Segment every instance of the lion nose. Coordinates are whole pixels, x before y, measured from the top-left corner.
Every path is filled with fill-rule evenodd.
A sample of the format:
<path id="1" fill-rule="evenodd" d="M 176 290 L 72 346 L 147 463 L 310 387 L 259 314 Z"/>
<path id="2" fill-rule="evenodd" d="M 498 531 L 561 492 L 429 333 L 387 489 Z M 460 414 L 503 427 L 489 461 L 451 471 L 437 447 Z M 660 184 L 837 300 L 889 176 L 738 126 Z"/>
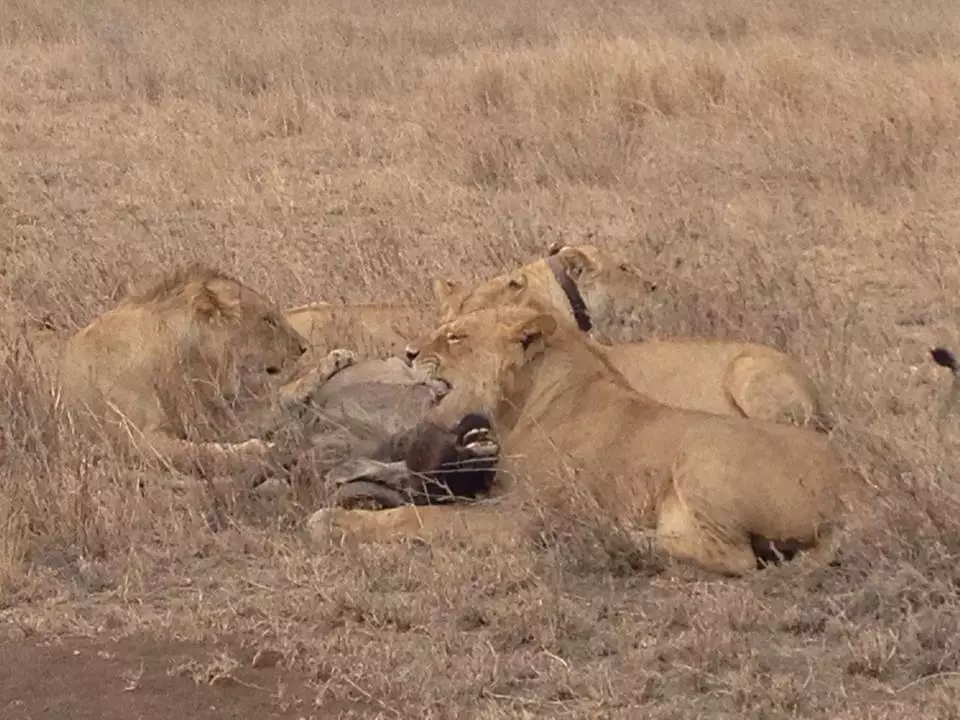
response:
<path id="1" fill-rule="evenodd" d="M 415 347 L 408 345 L 405 349 L 405 355 L 408 365 L 411 365 L 416 358 L 419 354 L 419 350 Z"/>

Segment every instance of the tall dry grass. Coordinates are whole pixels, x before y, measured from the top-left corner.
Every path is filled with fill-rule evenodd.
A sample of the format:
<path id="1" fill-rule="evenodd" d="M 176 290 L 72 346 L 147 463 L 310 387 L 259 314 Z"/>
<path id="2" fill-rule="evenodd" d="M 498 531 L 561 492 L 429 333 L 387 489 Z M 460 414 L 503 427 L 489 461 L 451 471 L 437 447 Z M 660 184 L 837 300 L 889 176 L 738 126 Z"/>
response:
<path id="1" fill-rule="evenodd" d="M 204 639 L 230 632 L 279 647 L 289 664 L 311 671 L 319 703 L 362 702 L 383 716 L 458 717 L 949 717 L 956 714 L 959 664 L 957 426 L 936 424 L 948 380 L 925 356 L 934 343 L 960 347 L 956 325 L 960 202 L 960 10 L 950 3 L 888 0 L 750 5 L 741 1 L 508 2 L 183 2 L 0 0 L 0 288 L 5 306 L 0 374 L 0 618 L 21 632 L 138 632 Z M 806 364 L 831 399 L 839 441 L 873 486 L 870 503 L 853 522 L 842 568 L 797 575 L 776 568 L 753 580 L 717 581 L 677 568 L 663 575 L 656 560 L 593 524 L 548 520 L 543 544 L 495 549 L 406 547 L 312 550 L 301 539 L 296 508 L 238 508 L 230 528 L 213 535 L 202 521 L 208 499 L 140 485 L 146 470 L 122 467 L 62 429 L 50 381 L 49 327 L 64 334 L 105 309 L 125 281 L 187 257 L 216 263 L 288 305 L 315 300 L 428 302 L 434 275 L 479 278 L 540 254 L 549 242 L 585 240 L 623 250 L 660 284 L 633 336 L 696 334 L 763 341 L 791 351 Z"/>

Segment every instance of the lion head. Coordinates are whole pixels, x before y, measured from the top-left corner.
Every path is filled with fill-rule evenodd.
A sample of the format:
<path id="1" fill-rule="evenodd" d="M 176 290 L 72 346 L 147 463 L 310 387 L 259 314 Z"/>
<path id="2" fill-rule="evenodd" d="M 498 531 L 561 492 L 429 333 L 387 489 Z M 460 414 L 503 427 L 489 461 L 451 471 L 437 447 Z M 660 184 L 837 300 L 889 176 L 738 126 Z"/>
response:
<path id="1" fill-rule="evenodd" d="M 173 274 L 160 284 L 153 307 L 160 315 L 185 321 L 184 350 L 192 356 L 197 366 L 211 371 L 222 394 L 227 398 L 240 399 L 244 395 L 258 396 L 264 392 L 271 391 L 290 378 L 308 345 L 304 338 L 291 326 L 278 307 L 260 293 L 221 272 L 195 265 Z M 149 300 L 142 295 L 131 298 L 126 302 L 149 304 Z"/>
<path id="2" fill-rule="evenodd" d="M 544 303 L 585 332 L 595 333 L 595 339 L 608 343 L 603 329 L 620 326 L 628 321 L 646 295 L 656 289 L 656 284 L 644 280 L 637 268 L 610 252 L 591 245 L 573 246 L 554 245 L 550 248 L 548 256 L 527 264 L 512 272 L 491 278 L 471 290 L 464 289 L 461 284 L 451 280 L 439 279 L 434 283 L 434 291 L 444 323 L 463 314 L 486 308 L 529 301 Z"/>
<path id="3" fill-rule="evenodd" d="M 523 405 L 524 395 L 531 386 L 533 375 L 548 346 L 554 342 L 563 342 L 563 333 L 577 333 L 574 329 L 560 323 L 552 311 L 541 305 L 532 303 L 489 308 L 460 316 L 440 326 L 416 349 L 414 367 L 423 370 L 446 387 L 446 391 L 436 410 L 436 421 L 451 427 L 462 417 L 472 412 L 485 414 L 499 425 L 508 424 L 515 410 Z"/>
<path id="4" fill-rule="evenodd" d="M 131 292 L 116 306 L 76 333 L 68 342 L 61 366 L 65 390 L 98 415 L 113 407 L 139 426 L 164 426 L 182 437 L 190 415 L 220 415 L 226 408 L 235 414 L 274 393 L 290 377 L 308 346 L 272 302 L 243 283 L 219 271 L 194 263 L 172 270 L 142 290 Z"/>

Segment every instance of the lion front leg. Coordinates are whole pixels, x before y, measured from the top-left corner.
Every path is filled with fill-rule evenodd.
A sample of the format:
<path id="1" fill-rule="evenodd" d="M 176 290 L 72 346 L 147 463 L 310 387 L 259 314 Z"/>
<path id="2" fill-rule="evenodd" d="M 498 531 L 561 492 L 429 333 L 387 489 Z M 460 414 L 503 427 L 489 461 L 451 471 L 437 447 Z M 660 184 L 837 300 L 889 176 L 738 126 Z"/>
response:
<path id="1" fill-rule="evenodd" d="M 252 487 L 259 481 L 270 475 L 272 471 L 282 471 L 269 444 L 258 439 L 253 439 L 238 443 L 195 443 L 156 432 L 145 435 L 139 443 L 139 449 L 145 455 L 181 473 L 205 476 L 243 476 L 248 480 L 243 483 Z"/>
<path id="2" fill-rule="evenodd" d="M 419 506 L 407 505 L 386 510 L 349 510 L 335 507 L 319 509 L 308 519 L 306 529 L 311 539 L 321 542 L 337 539 L 354 543 L 378 543 L 408 539 L 418 539 L 429 542 L 463 539 L 473 543 L 495 542 L 516 537 L 517 523 L 493 508 L 478 504 L 465 506 Z"/>

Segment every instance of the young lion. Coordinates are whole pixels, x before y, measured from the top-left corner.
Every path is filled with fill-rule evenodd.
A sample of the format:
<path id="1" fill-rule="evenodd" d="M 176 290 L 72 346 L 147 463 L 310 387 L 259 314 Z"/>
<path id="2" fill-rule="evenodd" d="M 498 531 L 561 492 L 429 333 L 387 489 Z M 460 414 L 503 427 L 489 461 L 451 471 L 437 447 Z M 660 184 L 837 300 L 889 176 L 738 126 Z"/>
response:
<path id="1" fill-rule="evenodd" d="M 365 357 L 379 357 L 402 356 L 403 350 L 411 337 L 436 323 L 424 322 L 424 318 L 430 316 L 431 308 L 407 305 L 367 304 L 334 304 L 320 301 L 283 310 L 286 319 L 312 346 L 323 348 L 349 346 Z"/>
<path id="2" fill-rule="evenodd" d="M 308 346 L 269 300 L 230 276 L 196 263 L 169 272 L 144 290 L 127 296 L 119 304 L 70 337 L 60 360 L 61 393 L 73 419 L 93 421 L 92 426 L 105 425 L 109 434 L 149 457 L 158 457 L 179 471 L 218 474 L 246 473 L 279 460 L 269 446 L 244 429 L 243 422 L 263 418 L 276 403 L 296 404 L 333 373 L 354 360 L 345 350 L 332 353 L 318 367 L 309 369 L 289 385 Z"/>
<path id="3" fill-rule="evenodd" d="M 548 257 L 525 265 L 513 272 L 490 279 L 468 291 L 452 280 L 438 280 L 433 287 L 444 321 L 472 311 L 531 300 L 550 305 L 559 318 L 574 324 L 607 346 L 610 360 L 636 389 L 658 401 L 678 407 L 825 429 L 830 425 L 823 412 L 817 388 L 800 364 L 783 352 L 761 344 L 727 340 L 694 338 L 653 339 L 612 345 L 601 330 L 616 325 L 637 308 L 643 296 L 656 286 L 642 280 L 637 270 L 611 254 L 592 245 L 552 247 Z"/>
<path id="4" fill-rule="evenodd" d="M 570 512 L 577 511 L 570 493 L 576 488 L 588 492 L 611 518 L 627 528 L 654 519 L 658 544 L 669 556 L 735 576 L 754 570 L 759 560 L 806 550 L 820 562 L 829 562 L 834 555 L 841 508 L 841 491 L 851 477 L 824 435 L 800 428 L 686 410 L 663 405 L 635 391 L 608 360 L 601 347 L 542 307 L 510 306 L 473 312 L 443 325 L 426 340 L 414 363 L 451 387 L 436 410 L 435 420 L 449 428 L 468 412 L 488 413 L 501 440 L 502 457 L 495 494 L 514 490 Z M 509 518 L 477 507 L 459 508 L 455 514 L 444 508 L 396 508 L 380 512 L 324 510 L 311 520 L 313 532 L 322 534 L 324 522 L 331 521 L 343 532 L 362 540 L 397 535 L 431 536 L 453 525 L 463 525 L 468 533 L 509 533 L 515 530 Z"/>

